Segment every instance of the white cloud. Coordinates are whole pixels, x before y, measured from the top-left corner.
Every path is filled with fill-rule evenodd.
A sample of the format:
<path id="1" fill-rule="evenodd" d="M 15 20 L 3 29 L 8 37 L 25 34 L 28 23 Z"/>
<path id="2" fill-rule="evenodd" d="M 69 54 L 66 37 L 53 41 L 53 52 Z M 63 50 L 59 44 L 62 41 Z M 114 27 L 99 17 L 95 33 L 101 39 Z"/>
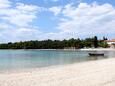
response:
<path id="1" fill-rule="evenodd" d="M 53 7 L 49 8 L 49 11 L 53 12 L 56 17 L 59 13 L 60 15 L 60 13 L 62 9 L 62 7 L 58 6 Z"/>
<path id="2" fill-rule="evenodd" d="M 10 23 L 21 27 L 28 26 L 29 23 L 33 21 L 34 18 L 35 20 L 36 16 L 34 15 L 22 14 L 18 13 L 20 14 L 12 15 L 14 14 L 10 15 L 9 15 L 5 17 L 3 17 L 3 19 L 8 21 Z"/>
<path id="3" fill-rule="evenodd" d="M 0 24 L 0 30 L 3 30 L 9 28 L 9 29 L 12 28 L 9 24 L 1 23 Z"/>
<path id="4" fill-rule="evenodd" d="M 1 42 L 10 41 L 17 41 L 26 40 L 30 40 L 35 38 L 36 39 L 38 38 L 38 34 L 40 34 L 40 32 L 37 27 L 36 29 L 35 26 L 32 26 L 31 23 L 33 23 L 34 19 L 35 19 L 39 17 L 35 14 L 41 13 L 40 12 L 45 10 L 45 8 L 34 5 L 29 5 L 21 3 L 14 3 L 9 0 L 0 0 L 0 35 L 1 39 L 0 40 Z"/>
<path id="5" fill-rule="evenodd" d="M 84 1 L 82 0 L 77 0 L 77 3 L 82 3 Z"/>
<path id="6" fill-rule="evenodd" d="M 38 8 L 38 6 L 32 5 L 28 5 L 21 3 L 17 3 L 16 9 L 17 8 L 19 10 L 32 12 L 36 11 Z"/>
<path id="7" fill-rule="evenodd" d="M 26 28 L 10 28 L 12 29 L 6 28 L 6 29 L 1 31 L 0 35 L 1 39 L 0 41 L 6 42 L 10 41 L 8 42 L 12 41 L 10 42 L 22 41 L 31 40 L 35 40 L 39 39 L 39 35 L 41 35 L 41 33 L 38 29 L 34 28 L 28 28 L 24 27 Z"/>
<path id="8" fill-rule="evenodd" d="M 22 3 L 14 3 L 9 0 L 0 0 L 0 20 L 6 21 L 11 24 L 21 27 L 27 26 L 30 25 L 31 22 L 34 22 L 32 21 L 38 17 L 37 14 L 41 12 L 42 11 L 48 10 L 45 8 L 34 5 L 29 4 L 29 5 Z"/>
<path id="9" fill-rule="evenodd" d="M 50 2 L 48 1 L 53 2 L 57 2 L 61 0 L 44 0 L 45 3 Z"/>
<path id="10" fill-rule="evenodd" d="M 11 6 L 11 2 L 8 0 L 0 0 L 0 9 L 3 8 L 7 8 Z"/>
<path id="11" fill-rule="evenodd" d="M 38 7 L 33 5 L 26 5 L 19 3 L 18 3 L 15 8 L 11 8 L 1 9 L 0 8 L 1 12 L 0 14 L 5 16 L 2 16 L 2 19 L 7 21 L 12 24 L 19 26 L 27 26 L 31 21 L 32 23 L 33 19 L 35 19 L 37 16 L 36 15 Z"/>
<path id="12" fill-rule="evenodd" d="M 55 2 L 60 1 L 58 0 L 51 0 Z"/>
<path id="13" fill-rule="evenodd" d="M 52 32 L 48 33 L 45 33 L 45 36 L 43 33 L 41 36 L 41 40 L 46 39 L 53 39 L 54 40 L 59 39 L 60 40 L 74 38 L 78 36 L 78 35 L 74 33 L 64 32 Z"/>
<path id="14" fill-rule="evenodd" d="M 30 28 L 19 28 L 20 29 L 14 30 L 17 36 L 18 35 L 18 36 L 23 36 L 23 35 L 25 36 L 26 34 L 27 36 L 32 36 L 33 35 L 33 33 L 39 33 L 39 31 L 35 29 L 34 28 L 30 29 Z M 23 34 L 23 35 L 22 34 Z"/>
<path id="15" fill-rule="evenodd" d="M 0 41 L 2 42 L 11 41 L 15 41 L 33 40 L 41 39 L 41 40 L 50 38 L 51 39 L 60 39 L 69 38 L 76 37 L 74 38 L 80 37 L 85 35 L 86 36 L 102 34 L 115 34 L 115 8 L 110 4 L 104 4 L 98 5 L 100 4 L 93 2 L 95 3 L 90 4 L 86 3 L 81 3 L 77 6 L 73 5 L 74 4 L 69 4 L 63 7 L 61 6 L 54 6 L 50 8 L 47 9 L 43 7 L 41 7 L 34 5 L 29 5 L 22 3 L 14 3 L 9 0 L 0 0 Z M 37 28 L 33 25 L 31 25 L 34 21 L 34 19 L 38 19 L 38 14 L 43 11 L 49 12 L 53 12 L 55 16 L 60 16 L 54 21 L 58 22 L 59 20 L 58 26 L 54 28 L 56 28 L 58 32 L 54 32 L 44 33 L 40 31 L 38 27 Z"/>
<path id="16" fill-rule="evenodd" d="M 63 11 L 62 12 L 62 13 L 64 17 L 59 20 L 61 21 L 58 25 L 58 30 L 59 28 L 62 32 L 71 33 L 74 35 L 77 34 L 78 36 L 85 35 L 89 35 L 96 34 L 94 35 L 103 34 L 110 34 L 115 32 L 115 9 L 112 5 L 108 4 L 104 4 L 100 5 L 96 3 L 89 4 L 85 3 L 81 3 L 77 6 L 73 6 L 72 4 L 69 4 L 65 6 Z"/>

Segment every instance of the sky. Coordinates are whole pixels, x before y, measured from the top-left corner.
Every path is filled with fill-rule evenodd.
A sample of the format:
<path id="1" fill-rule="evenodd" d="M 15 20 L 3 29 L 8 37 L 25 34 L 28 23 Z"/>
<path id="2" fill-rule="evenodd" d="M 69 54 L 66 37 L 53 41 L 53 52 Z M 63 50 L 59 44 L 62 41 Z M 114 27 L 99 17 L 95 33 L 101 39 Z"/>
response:
<path id="1" fill-rule="evenodd" d="M 114 39 L 115 37 L 115 1 L 113 0 L 0 0 L 0 43 L 13 42 L 31 40 L 44 40 L 49 39 L 56 40 L 60 40 L 72 38 L 79 38 L 83 39 L 89 37 L 98 36 L 98 38 L 103 38 L 103 36 L 104 36 L 110 39 Z"/>

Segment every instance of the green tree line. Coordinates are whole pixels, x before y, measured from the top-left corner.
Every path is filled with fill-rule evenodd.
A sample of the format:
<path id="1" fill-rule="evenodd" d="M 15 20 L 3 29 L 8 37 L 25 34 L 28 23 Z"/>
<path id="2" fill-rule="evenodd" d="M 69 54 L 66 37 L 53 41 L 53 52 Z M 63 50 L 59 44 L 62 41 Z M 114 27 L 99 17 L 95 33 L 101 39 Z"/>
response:
<path id="1" fill-rule="evenodd" d="M 108 47 L 107 43 L 103 40 L 107 40 L 106 39 L 100 40 L 99 41 L 96 35 L 95 37 L 83 39 L 78 39 L 80 38 L 76 39 L 72 38 L 67 40 L 66 39 L 62 40 L 49 40 L 51 39 L 39 41 L 38 40 L 32 41 L 34 40 L 29 41 L 19 42 L 11 43 L 13 42 L 5 43 L 0 44 L 0 49 L 61 49 L 70 48 L 72 47 L 77 49 L 82 48 L 87 48 L 96 47 L 94 48 L 100 47 L 104 47 L 104 48 Z"/>

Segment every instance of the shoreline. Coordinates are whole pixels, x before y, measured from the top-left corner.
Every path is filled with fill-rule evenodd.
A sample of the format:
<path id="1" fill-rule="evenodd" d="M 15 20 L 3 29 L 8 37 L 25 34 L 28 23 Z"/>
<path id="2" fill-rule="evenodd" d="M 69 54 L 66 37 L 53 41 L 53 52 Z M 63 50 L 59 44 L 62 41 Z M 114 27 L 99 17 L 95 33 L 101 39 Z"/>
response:
<path id="1" fill-rule="evenodd" d="M 72 50 L 77 51 L 115 51 L 115 48 L 82 48 L 80 49 L 0 49 L 1 50 L 57 50 L 70 51 L 68 50 L 72 51 L 70 50 L 74 51 Z"/>
<path id="2" fill-rule="evenodd" d="M 115 58 L 110 58 L 106 59 L 93 61 L 90 61 L 81 63 L 77 63 L 73 64 L 65 65 L 62 66 L 62 65 L 44 68 L 38 69 L 34 69 L 23 71 L 18 71 L 7 73 L 0 73 L 0 85 L 3 86 L 106 86 L 114 86 L 115 84 L 115 62 Z"/>

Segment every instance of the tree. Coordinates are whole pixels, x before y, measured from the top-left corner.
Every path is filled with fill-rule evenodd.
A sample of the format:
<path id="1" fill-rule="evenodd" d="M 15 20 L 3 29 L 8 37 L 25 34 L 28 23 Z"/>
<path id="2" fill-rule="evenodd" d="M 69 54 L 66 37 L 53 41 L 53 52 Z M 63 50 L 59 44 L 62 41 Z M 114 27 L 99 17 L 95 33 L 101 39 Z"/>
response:
<path id="1" fill-rule="evenodd" d="M 97 36 L 94 36 L 94 47 L 97 48 L 98 46 L 98 40 Z"/>
<path id="2" fill-rule="evenodd" d="M 71 48 L 78 48 L 76 49 L 81 48 L 85 48 L 83 47 L 89 48 L 93 46 L 96 48 L 99 46 L 100 47 L 107 47 L 107 43 L 104 43 L 103 39 L 102 41 L 98 41 L 97 36 L 94 36 L 96 37 L 83 39 L 82 40 L 78 38 L 79 39 L 70 38 L 72 39 L 66 40 L 67 39 L 63 40 L 49 40 L 51 39 L 39 41 L 37 40 L 33 41 L 35 40 L 28 41 L 11 43 L 12 42 L 0 44 L 0 49 L 61 49 L 73 47 Z M 105 37 L 104 39 L 106 39 Z"/>
<path id="3" fill-rule="evenodd" d="M 99 46 L 103 48 L 108 48 L 108 46 L 107 42 L 101 42 L 100 41 Z"/>
<path id="4" fill-rule="evenodd" d="M 103 40 L 109 40 L 105 37 L 103 37 Z"/>

